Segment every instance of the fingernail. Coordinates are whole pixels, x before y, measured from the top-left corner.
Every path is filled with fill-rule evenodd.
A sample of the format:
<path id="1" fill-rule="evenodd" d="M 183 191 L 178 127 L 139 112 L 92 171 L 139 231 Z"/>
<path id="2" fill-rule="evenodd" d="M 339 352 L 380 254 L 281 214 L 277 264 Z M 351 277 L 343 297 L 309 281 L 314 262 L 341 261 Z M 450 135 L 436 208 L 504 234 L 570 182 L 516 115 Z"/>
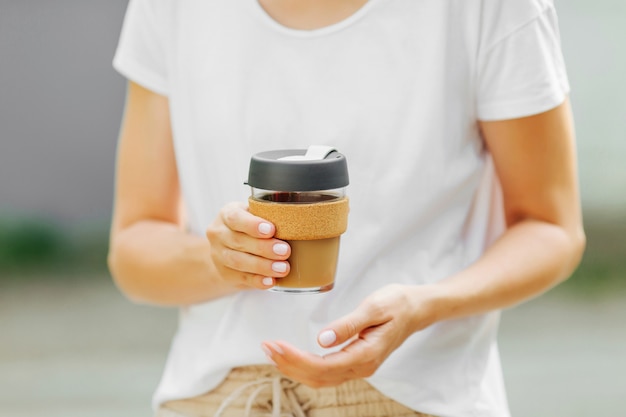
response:
<path id="1" fill-rule="evenodd" d="M 281 355 L 285 354 L 281 347 L 277 345 L 278 344 L 272 342 L 268 342 L 268 343 L 272 348 L 274 351 Z"/>
<path id="2" fill-rule="evenodd" d="M 276 272 L 283 273 L 287 271 L 287 264 L 283 262 L 276 262 L 272 264 L 272 270 Z"/>
<path id="3" fill-rule="evenodd" d="M 273 246 L 273 252 L 278 255 L 286 255 L 289 249 L 288 245 L 283 243 L 278 243 Z"/>
<path id="4" fill-rule="evenodd" d="M 264 352 L 266 356 L 266 359 L 272 364 L 276 366 L 277 365 L 273 359 L 272 358 L 272 353 L 265 345 L 261 345 L 262 349 Z"/>
<path id="5" fill-rule="evenodd" d="M 320 345 L 324 346 L 328 346 L 331 345 L 336 342 L 337 338 L 336 334 L 334 331 L 330 330 L 325 330 L 319 335 L 319 339 Z"/>
<path id="6" fill-rule="evenodd" d="M 266 286 L 271 286 L 275 283 L 274 282 L 273 278 L 269 277 L 266 277 L 262 279 L 262 284 Z"/>
<path id="7" fill-rule="evenodd" d="M 264 352 L 267 355 L 265 356 L 271 357 L 272 353 L 270 349 L 266 346 L 263 344 L 262 343 L 261 347 Z"/>
<path id="8" fill-rule="evenodd" d="M 258 226 L 258 231 L 262 234 L 269 234 L 271 231 L 271 225 L 267 223 L 260 223 Z"/>

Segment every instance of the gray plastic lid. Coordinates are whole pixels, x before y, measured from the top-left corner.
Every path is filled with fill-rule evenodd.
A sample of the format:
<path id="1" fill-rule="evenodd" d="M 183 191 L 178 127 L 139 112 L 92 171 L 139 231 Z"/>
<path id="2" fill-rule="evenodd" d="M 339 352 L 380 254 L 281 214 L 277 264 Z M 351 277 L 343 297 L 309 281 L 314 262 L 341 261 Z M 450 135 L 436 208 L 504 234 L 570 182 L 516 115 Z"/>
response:
<path id="1" fill-rule="evenodd" d="M 312 146 L 308 149 L 296 149 L 276 150 L 257 153 L 251 157 L 247 184 L 252 187 L 266 190 L 285 191 L 313 191 L 326 190 L 346 187 L 349 183 L 347 164 L 345 156 L 338 152 L 334 148 L 322 146 Z"/>

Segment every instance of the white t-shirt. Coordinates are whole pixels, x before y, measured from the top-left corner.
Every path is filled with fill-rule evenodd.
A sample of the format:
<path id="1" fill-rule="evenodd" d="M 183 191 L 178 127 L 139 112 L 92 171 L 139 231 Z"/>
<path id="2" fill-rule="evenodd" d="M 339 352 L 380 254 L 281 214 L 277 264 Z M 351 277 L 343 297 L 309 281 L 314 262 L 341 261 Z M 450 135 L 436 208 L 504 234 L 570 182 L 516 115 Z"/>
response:
<path id="1" fill-rule="evenodd" d="M 164 401 L 198 395 L 216 386 L 233 366 L 266 363 L 260 341 L 282 339 L 306 350 L 322 353 L 315 336 L 325 325 L 355 308 L 368 295 L 388 283 L 419 285 L 438 281 L 471 264 L 503 230 L 502 210 L 497 179 L 477 127 L 477 121 L 515 118 L 547 111 L 564 101 L 569 88 L 561 51 L 555 10 L 551 0 L 371 0 L 347 20 L 311 32 L 285 28 L 270 18 L 255 0 L 131 0 L 113 65 L 122 75 L 169 98 L 178 169 L 191 232 L 201 236 L 224 204 L 234 200 L 246 201 L 249 191 L 245 184 L 250 156 L 264 150 L 307 147 L 311 144 L 333 145 L 347 158 L 351 181 L 348 190 L 351 207 L 348 230 L 342 237 L 336 285 L 330 293 L 314 295 L 288 295 L 264 291 L 249 291 L 181 309 L 180 322 L 154 402 L 155 408 Z M 419 411 L 445 417 L 508 416 L 496 341 L 499 312 L 438 323 L 408 338 L 368 381 L 384 394 Z"/>

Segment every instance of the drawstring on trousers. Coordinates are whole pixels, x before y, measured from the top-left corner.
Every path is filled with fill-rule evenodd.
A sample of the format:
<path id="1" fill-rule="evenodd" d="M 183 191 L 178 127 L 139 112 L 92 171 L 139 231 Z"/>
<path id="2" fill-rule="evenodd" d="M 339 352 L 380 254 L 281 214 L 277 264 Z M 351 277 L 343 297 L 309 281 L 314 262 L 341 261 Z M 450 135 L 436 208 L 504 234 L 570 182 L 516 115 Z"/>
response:
<path id="1" fill-rule="evenodd" d="M 264 378 L 246 383 L 240 386 L 227 397 L 223 400 L 213 417 L 221 417 L 228 407 L 249 389 L 255 387 L 248 397 L 246 404 L 244 417 L 306 417 L 305 411 L 310 407 L 310 401 L 304 404 L 300 404 L 296 395 L 293 390 L 300 383 L 279 376 L 268 378 Z M 260 413 L 252 414 L 252 408 L 259 394 L 268 388 L 272 390 L 272 409 L 271 414 L 267 413 Z M 285 398 L 290 410 L 286 412 L 282 412 L 283 404 Z"/>

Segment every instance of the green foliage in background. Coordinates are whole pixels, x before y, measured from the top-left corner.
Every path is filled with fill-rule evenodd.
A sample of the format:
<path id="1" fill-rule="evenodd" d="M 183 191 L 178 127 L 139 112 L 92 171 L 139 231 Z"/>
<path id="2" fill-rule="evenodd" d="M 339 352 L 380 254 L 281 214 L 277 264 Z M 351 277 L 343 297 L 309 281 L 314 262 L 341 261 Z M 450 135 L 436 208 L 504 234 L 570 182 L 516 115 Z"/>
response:
<path id="1" fill-rule="evenodd" d="M 106 259 L 108 243 L 108 231 L 104 227 L 94 230 L 82 230 L 78 227 L 73 228 L 63 227 L 57 223 L 39 219 L 23 218 L 0 219 L 0 278 L 26 279 L 31 276 L 42 276 L 48 274 L 55 277 L 72 272 L 90 271 L 95 272 L 106 271 Z"/>
<path id="2" fill-rule="evenodd" d="M 66 243 L 64 237 L 52 224 L 41 221 L 28 221 L 21 220 L 10 222 L 6 221 L 0 224 L 0 265 L 7 267 L 16 267 L 21 265 L 38 264 L 47 263 L 62 256 L 66 249 Z"/>
<path id="3" fill-rule="evenodd" d="M 626 291 L 626 213 L 590 213 L 585 215 L 585 228 L 587 239 L 587 248 L 580 265 L 569 280 L 562 284 L 562 290 L 571 292 L 584 296 L 602 295 L 614 291 Z"/>

